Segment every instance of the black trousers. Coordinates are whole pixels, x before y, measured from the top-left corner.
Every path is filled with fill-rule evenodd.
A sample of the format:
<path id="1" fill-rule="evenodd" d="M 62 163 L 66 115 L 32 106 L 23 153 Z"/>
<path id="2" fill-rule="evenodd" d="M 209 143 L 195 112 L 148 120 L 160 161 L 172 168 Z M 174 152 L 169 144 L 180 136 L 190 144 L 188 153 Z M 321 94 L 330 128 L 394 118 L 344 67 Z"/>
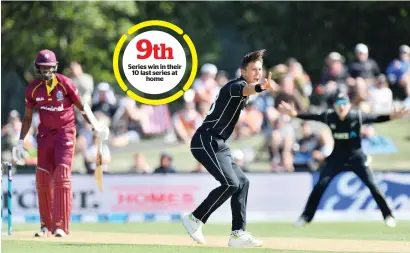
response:
<path id="1" fill-rule="evenodd" d="M 346 158 L 342 158 L 335 156 L 329 157 L 324 165 L 321 169 L 319 179 L 312 191 L 308 199 L 306 206 L 302 215 L 309 223 L 313 218 L 319 204 L 320 200 L 331 181 L 336 175 L 343 171 L 351 171 L 355 173 L 369 189 L 372 195 L 381 211 L 384 218 L 392 214 L 382 193 L 379 189 L 374 179 L 372 171 L 367 165 L 367 156 L 361 152 Z"/>
<path id="2" fill-rule="evenodd" d="M 231 154 L 231 150 L 224 140 L 213 136 L 206 132 L 204 133 L 195 133 L 191 142 L 191 152 L 196 160 L 200 162 L 215 179 L 222 184 L 210 192 L 206 199 L 194 210 L 193 215 L 204 223 L 206 223 L 211 214 L 227 200 L 231 197 L 232 223 L 232 231 L 241 229 L 245 231 L 246 227 L 246 210 L 249 185 L 249 181 L 242 170 L 233 160 Z"/>

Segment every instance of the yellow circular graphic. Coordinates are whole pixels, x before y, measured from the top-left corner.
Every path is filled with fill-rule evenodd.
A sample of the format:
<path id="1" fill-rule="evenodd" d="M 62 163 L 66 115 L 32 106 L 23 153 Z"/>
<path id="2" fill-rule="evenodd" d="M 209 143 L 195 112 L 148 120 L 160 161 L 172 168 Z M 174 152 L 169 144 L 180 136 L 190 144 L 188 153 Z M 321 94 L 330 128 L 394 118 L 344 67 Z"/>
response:
<path id="1" fill-rule="evenodd" d="M 196 49 L 192 41 L 188 35 L 183 33 L 183 30 L 177 26 L 171 23 L 165 21 L 157 20 L 151 20 L 149 21 L 142 22 L 132 27 L 128 31 L 128 35 L 124 34 L 122 36 L 118 42 L 115 48 L 113 58 L 113 68 L 115 77 L 120 87 L 128 96 L 141 103 L 145 104 L 154 105 L 158 105 L 167 104 L 172 102 L 183 96 L 184 92 L 188 90 L 191 86 L 193 82 L 197 72 L 198 64 L 197 54 Z M 158 26 L 167 28 L 172 30 L 183 37 L 189 48 L 191 54 L 192 62 L 192 66 L 190 74 L 188 79 L 181 90 L 170 96 L 166 98 L 160 99 L 149 99 L 142 97 L 138 95 L 128 88 L 128 87 L 124 82 L 121 76 L 119 69 L 119 55 L 124 44 L 128 36 L 143 28 L 152 26 Z"/>

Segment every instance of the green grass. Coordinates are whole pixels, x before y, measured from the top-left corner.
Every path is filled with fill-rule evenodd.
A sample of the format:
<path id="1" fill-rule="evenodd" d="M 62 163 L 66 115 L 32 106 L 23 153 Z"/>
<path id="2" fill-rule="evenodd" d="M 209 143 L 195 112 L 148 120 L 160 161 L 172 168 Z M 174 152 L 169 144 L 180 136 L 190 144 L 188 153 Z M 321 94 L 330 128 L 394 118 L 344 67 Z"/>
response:
<path id="1" fill-rule="evenodd" d="M 133 152 L 141 152 L 146 156 L 148 164 L 155 169 L 159 163 L 159 156 L 161 152 L 166 151 L 174 156 L 173 166 L 179 171 L 187 172 L 192 170 L 196 167 L 196 162 L 190 152 L 189 145 L 185 145 L 181 144 L 177 145 L 166 144 L 160 139 L 146 140 L 140 143 L 121 148 L 112 149 L 112 161 L 109 169 L 113 172 L 126 172 L 133 164 Z M 410 120 L 399 120 L 374 125 L 378 134 L 390 137 L 398 148 L 398 153 L 389 155 L 377 155 L 373 156 L 372 168 L 375 170 L 410 170 L 410 158 L 407 157 L 410 152 Z M 257 150 L 262 144 L 263 140 L 263 136 L 259 135 L 249 139 L 241 140 L 228 140 L 229 146 L 233 149 L 251 147 Z M 252 162 L 247 166 L 254 171 L 269 171 L 270 167 L 267 158 L 267 152 L 262 155 L 263 160 Z M 77 169 L 84 167 L 81 158 L 77 156 L 74 160 L 74 167 L 81 172 L 85 169 Z"/>
<path id="2" fill-rule="evenodd" d="M 36 252 L 47 253 L 69 253 L 73 252 L 78 253 L 131 253 L 129 252 L 138 253 L 222 253 L 249 253 L 254 252 L 263 253 L 267 252 L 284 253 L 296 253 L 307 252 L 305 251 L 290 251 L 286 250 L 260 249 L 245 249 L 223 248 L 223 250 L 218 247 L 200 247 L 178 246 L 145 245 L 134 245 L 112 244 L 91 244 L 69 243 L 50 243 L 36 242 L 36 243 L 24 241 L 8 241 L 3 243 L 2 250 L 6 253 L 19 253 L 23 252 L 28 253 Z M 308 251 L 311 253 L 319 253 L 319 251 Z M 342 252 L 346 253 L 350 252 Z"/>
<path id="3" fill-rule="evenodd" d="M 334 238 L 345 239 L 382 240 L 391 240 L 410 241 L 410 222 L 405 221 L 399 222 L 397 228 L 391 229 L 384 226 L 382 219 L 378 222 L 313 222 L 307 226 L 302 228 L 294 228 L 291 223 L 249 223 L 246 229 L 256 236 L 269 237 L 273 236 L 280 237 Z M 185 235 L 186 233 L 182 226 L 178 223 L 137 223 L 115 224 L 72 224 L 72 231 L 79 231 L 107 232 L 126 233 L 163 234 L 168 234 Z M 225 236 L 230 234 L 230 224 L 208 224 L 203 228 L 204 234 L 211 235 L 218 235 Z M 37 231 L 38 225 L 17 225 L 13 227 L 13 231 Z"/>
<path id="4" fill-rule="evenodd" d="M 315 222 L 303 228 L 294 228 L 290 223 L 253 223 L 249 224 L 247 229 L 257 237 L 333 238 L 339 239 L 399 241 L 406 242 L 410 241 L 410 222 L 399 222 L 397 229 L 389 229 L 381 222 L 340 222 L 336 223 L 324 222 Z M 275 250 L 267 248 L 255 249 L 238 249 L 214 247 L 148 245 L 119 244 L 89 243 L 65 242 L 63 238 L 62 241 L 47 242 L 43 241 L 2 240 L 2 252 L 9 253 L 18 253 L 23 252 L 32 253 L 36 252 L 47 253 L 68 253 L 72 251 L 78 253 L 107 253 L 111 252 L 120 253 L 132 252 L 163 253 L 170 252 L 193 253 L 203 253 L 220 252 L 224 253 L 237 252 L 278 252 L 291 253 L 308 252 L 315 253 L 320 251 L 297 251 Z M 106 232 L 113 233 L 135 234 L 170 235 L 179 235 L 188 236 L 180 223 L 128 223 L 126 224 L 73 224 L 71 229 L 74 233 L 84 231 L 96 232 L 95 238 L 98 238 L 98 233 L 102 233 Z M 203 231 L 206 236 L 219 235 L 228 237 L 230 230 L 230 224 L 206 224 Z M 38 230 L 38 225 L 14 225 L 14 232 L 28 231 L 32 232 Z"/>
<path id="5" fill-rule="evenodd" d="M 379 124 L 376 125 L 376 131 L 381 135 L 388 136 L 392 139 L 396 146 L 398 150 L 397 154 L 385 155 L 381 155 L 373 156 L 373 163 L 372 167 L 376 170 L 401 170 L 406 171 L 410 170 L 410 160 L 409 156 L 410 152 L 410 120 L 398 120 L 395 121 Z"/>

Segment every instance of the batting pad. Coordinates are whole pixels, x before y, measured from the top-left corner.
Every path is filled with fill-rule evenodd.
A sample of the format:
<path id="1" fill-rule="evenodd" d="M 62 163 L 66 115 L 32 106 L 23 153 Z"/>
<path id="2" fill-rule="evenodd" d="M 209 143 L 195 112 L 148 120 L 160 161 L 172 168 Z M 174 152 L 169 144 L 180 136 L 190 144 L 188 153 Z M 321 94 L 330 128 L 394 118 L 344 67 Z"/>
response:
<path id="1" fill-rule="evenodd" d="M 38 197 L 39 210 L 41 223 L 42 226 L 46 226 L 49 231 L 52 231 L 52 221 L 53 221 L 52 217 L 53 197 L 53 193 L 50 174 L 47 170 L 40 168 L 36 168 L 36 186 Z"/>
<path id="2" fill-rule="evenodd" d="M 58 228 L 63 229 L 67 235 L 69 233 L 69 225 L 72 207 L 72 200 L 71 177 L 71 171 L 69 167 L 61 164 L 56 167 L 54 174 L 54 204 L 53 208 L 54 228 L 53 232 Z"/>

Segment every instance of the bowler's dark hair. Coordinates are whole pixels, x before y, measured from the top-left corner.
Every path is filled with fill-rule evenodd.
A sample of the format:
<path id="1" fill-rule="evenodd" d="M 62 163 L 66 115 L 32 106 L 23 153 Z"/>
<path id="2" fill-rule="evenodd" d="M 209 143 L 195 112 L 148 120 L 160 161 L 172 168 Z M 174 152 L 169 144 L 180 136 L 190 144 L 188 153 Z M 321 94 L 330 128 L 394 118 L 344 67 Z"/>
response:
<path id="1" fill-rule="evenodd" d="M 251 52 L 244 56 L 241 62 L 241 69 L 246 69 L 246 68 L 250 62 L 252 62 L 261 61 L 263 65 L 263 57 L 266 50 L 264 49 L 261 50 L 255 51 L 256 52 Z"/>

